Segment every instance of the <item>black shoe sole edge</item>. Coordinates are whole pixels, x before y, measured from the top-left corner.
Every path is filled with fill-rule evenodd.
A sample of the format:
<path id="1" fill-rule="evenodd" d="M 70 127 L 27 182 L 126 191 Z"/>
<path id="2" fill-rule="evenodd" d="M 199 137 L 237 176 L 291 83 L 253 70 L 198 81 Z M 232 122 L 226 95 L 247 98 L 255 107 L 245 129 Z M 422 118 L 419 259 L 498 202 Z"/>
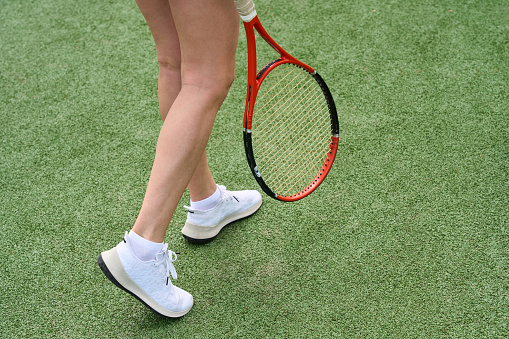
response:
<path id="1" fill-rule="evenodd" d="M 198 239 L 189 237 L 183 234 L 182 234 L 185 239 L 189 242 L 193 244 L 204 244 L 209 242 L 213 240 L 217 237 L 217 235 L 213 237 L 205 239 Z"/>
<path id="2" fill-rule="evenodd" d="M 183 315 L 179 317 L 169 317 L 162 314 L 156 311 L 141 299 L 135 294 L 125 288 L 116 280 L 107 267 L 107 266 L 104 261 L 101 254 L 100 254 L 97 261 L 100 268 L 105 276 L 116 286 L 134 297 L 149 309 L 156 314 L 169 319 L 179 318 L 183 316 Z"/>

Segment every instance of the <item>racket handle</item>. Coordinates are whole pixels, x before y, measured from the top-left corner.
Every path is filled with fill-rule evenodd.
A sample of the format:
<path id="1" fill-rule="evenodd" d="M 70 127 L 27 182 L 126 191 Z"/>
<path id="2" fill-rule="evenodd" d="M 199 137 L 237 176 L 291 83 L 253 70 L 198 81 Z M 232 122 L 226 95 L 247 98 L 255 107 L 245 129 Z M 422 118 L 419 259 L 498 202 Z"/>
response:
<path id="1" fill-rule="evenodd" d="M 252 20 L 257 14 L 255 8 L 255 6 L 252 0 L 234 0 L 236 6 L 238 11 L 241 18 L 244 22 L 248 22 Z"/>

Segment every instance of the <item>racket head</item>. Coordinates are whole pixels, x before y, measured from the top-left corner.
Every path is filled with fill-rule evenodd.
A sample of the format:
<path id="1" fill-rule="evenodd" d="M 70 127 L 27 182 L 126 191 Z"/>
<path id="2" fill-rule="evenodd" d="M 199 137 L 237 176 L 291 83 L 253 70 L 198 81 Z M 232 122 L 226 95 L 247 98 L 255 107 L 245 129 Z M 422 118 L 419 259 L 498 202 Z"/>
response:
<path id="1" fill-rule="evenodd" d="M 284 201 L 295 201 L 304 198 L 316 189 L 323 181 L 332 166 L 338 148 L 339 131 L 336 107 L 329 89 L 319 74 L 310 67 L 293 58 L 283 56 L 264 67 L 256 76 L 256 88 L 251 94 L 251 106 L 246 117 L 244 133 L 244 144 L 249 165 L 253 174 L 263 191 L 273 198 Z"/>

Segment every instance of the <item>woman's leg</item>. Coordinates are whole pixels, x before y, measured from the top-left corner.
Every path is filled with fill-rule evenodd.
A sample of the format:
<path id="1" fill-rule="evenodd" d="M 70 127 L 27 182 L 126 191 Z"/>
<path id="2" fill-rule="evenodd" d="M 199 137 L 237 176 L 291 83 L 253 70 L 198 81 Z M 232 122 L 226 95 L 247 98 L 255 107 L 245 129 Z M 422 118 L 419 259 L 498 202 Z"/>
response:
<path id="1" fill-rule="evenodd" d="M 169 111 L 181 89 L 181 56 L 180 43 L 168 0 L 136 0 L 138 6 L 148 24 L 155 42 L 159 67 L 158 90 L 159 105 L 161 117 L 164 121 Z M 206 198 L 213 194 L 216 189 L 216 185 L 209 168 L 205 151 L 188 185 L 191 200 L 198 201 Z"/>
<path id="2" fill-rule="evenodd" d="M 158 140 L 155 158 L 144 201 L 133 231 L 146 239 L 156 242 L 162 242 L 169 223 L 177 205 L 185 189 L 190 182 L 199 164 L 206 164 L 205 149 L 214 121 L 215 116 L 227 94 L 234 77 L 235 51 L 237 44 L 239 18 L 232 1 L 222 0 L 213 0 L 204 2 L 197 0 L 170 0 L 170 9 L 180 44 L 181 60 L 181 88 L 166 116 Z"/>
<path id="3" fill-rule="evenodd" d="M 181 317 L 193 307 L 193 298 L 191 294 L 173 285 L 169 277 L 177 278 L 173 263 L 177 254 L 168 250 L 167 245 L 162 243 L 167 228 L 178 202 L 193 176 L 206 181 L 211 179 L 204 155 L 207 142 L 218 110 L 226 96 L 234 76 L 235 52 L 237 42 L 239 21 L 232 0 L 170 0 L 169 6 L 162 0 L 137 0 L 154 36 L 156 43 L 160 68 L 159 94 L 164 122 L 159 136 L 154 163 L 142 207 L 132 231 L 116 247 L 101 253 L 98 259 L 99 267 L 114 284 L 133 295 L 154 311 L 168 317 Z M 139 244 L 143 249 L 143 259 L 135 252 Z M 201 183 L 202 189 L 208 184 Z M 209 173 L 204 174 L 204 167 Z"/>
<path id="4" fill-rule="evenodd" d="M 160 113 L 163 120 L 164 121 L 168 112 L 179 93 L 181 89 L 181 58 L 180 43 L 170 6 L 167 0 L 135 0 L 138 6 L 145 19 L 152 34 L 156 47 L 159 68 L 158 93 Z"/>

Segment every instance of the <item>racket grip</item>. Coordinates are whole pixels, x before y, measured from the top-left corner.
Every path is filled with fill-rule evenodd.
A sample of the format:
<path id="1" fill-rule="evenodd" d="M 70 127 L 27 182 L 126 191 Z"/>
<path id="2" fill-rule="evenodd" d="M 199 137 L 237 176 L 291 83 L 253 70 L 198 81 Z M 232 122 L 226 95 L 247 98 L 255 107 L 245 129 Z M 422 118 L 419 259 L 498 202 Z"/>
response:
<path id="1" fill-rule="evenodd" d="M 248 22 L 252 20 L 257 14 L 255 8 L 255 4 L 254 6 L 253 0 L 234 0 L 236 6 L 238 11 L 241 18 L 244 22 Z"/>

